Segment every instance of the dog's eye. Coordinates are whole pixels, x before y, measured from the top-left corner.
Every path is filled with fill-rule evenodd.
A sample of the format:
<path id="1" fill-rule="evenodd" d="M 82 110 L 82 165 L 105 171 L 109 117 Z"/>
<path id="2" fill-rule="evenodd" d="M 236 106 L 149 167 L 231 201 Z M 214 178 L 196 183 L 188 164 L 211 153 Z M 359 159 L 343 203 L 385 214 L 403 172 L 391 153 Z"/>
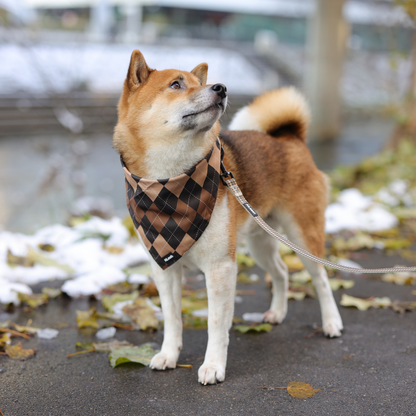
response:
<path id="1" fill-rule="evenodd" d="M 171 88 L 176 89 L 180 89 L 181 87 L 178 81 L 174 81 L 170 86 Z"/>

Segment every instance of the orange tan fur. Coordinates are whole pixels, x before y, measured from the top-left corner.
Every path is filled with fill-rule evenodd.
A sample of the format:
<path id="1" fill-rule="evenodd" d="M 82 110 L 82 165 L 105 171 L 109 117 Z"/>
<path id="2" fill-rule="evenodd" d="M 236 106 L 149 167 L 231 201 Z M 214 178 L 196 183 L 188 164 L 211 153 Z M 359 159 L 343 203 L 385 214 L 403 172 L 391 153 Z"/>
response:
<path id="1" fill-rule="evenodd" d="M 327 202 L 328 185 L 325 175 L 316 168 L 305 142 L 310 110 L 301 94 L 292 88 L 283 88 L 263 94 L 237 113 L 230 126 L 232 131 L 220 131 L 219 119 L 227 106 L 226 88 L 222 84 L 206 85 L 208 65 L 203 63 L 190 72 L 171 69 L 162 71 L 153 70 L 148 67 L 141 53 L 137 50 L 133 52 L 118 108 L 119 118 L 114 135 L 114 145 L 121 155 L 129 171 L 137 176 L 155 179 L 174 177 L 190 169 L 208 153 L 219 135 L 225 151 L 224 165 L 233 174 L 246 199 L 271 226 L 283 227 L 289 238 L 315 255 L 322 257 L 324 248 L 324 214 Z M 182 266 L 198 267 L 205 273 L 208 296 L 208 344 L 204 363 L 199 370 L 198 377 L 201 384 L 211 384 L 224 380 L 228 343 L 228 331 L 232 322 L 236 276 L 236 252 L 238 242 L 245 238 L 256 263 L 271 274 L 273 282 L 273 299 L 270 308 L 264 315 L 264 320 L 273 323 L 282 323 L 287 311 L 286 293 L 288 286 L 287 268 L 279 256 L 277 242 L 261 230 L 221 182 L 216 203 L 209 225 L 200 238 L 182 259 L 164 271 L 152 261 L 153 276 L 160 293 L 165 319 L 165 334 L 161 351 L 152 360 L 151 367 L 160 370 L 175 366 L 182 346 L 181 295 Z M 306 259 L 302 259 L 314 283 L 320 302 L 324 333 L 330 337 L 341 336 L 342 323 L 323 267 Z"/>

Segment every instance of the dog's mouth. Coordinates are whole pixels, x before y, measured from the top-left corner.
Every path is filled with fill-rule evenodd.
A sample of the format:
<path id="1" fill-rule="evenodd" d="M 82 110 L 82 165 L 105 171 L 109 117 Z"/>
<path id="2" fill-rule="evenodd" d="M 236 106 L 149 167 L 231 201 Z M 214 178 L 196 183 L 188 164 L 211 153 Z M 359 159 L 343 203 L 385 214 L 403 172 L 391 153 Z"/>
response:
<path id="1" fill-rule="evenodd" d="M 219 109 L 222 111 L 224 111 L 224 105 L 221 101 L 220 103 L 216 103 L 212 105 L 201 111 L 188 114 L 183 116 L 183 119 L 201 114 L 208 111 L 212 109 Z"/>

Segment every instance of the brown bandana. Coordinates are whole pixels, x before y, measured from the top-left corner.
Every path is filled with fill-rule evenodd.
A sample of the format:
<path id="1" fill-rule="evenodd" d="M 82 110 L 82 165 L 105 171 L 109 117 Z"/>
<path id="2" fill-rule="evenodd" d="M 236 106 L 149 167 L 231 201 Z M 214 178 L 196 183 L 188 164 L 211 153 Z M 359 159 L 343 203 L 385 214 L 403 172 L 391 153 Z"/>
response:
<path id="1" fill-rule="evenodd" d="M 215 203 L 219 184 L 220 172 L 221 148 L 218 138 L 210 153 L 188 172 L 172 178 L 160 180 L 153 180 L 141 178 L 130 173 L 122 161 L 125 174 L 127 197 L 127 206 L 134 224 L 151 256 L 162 269 L 166 269 L 180 259 L 200 237 L 208 225 Z"/>

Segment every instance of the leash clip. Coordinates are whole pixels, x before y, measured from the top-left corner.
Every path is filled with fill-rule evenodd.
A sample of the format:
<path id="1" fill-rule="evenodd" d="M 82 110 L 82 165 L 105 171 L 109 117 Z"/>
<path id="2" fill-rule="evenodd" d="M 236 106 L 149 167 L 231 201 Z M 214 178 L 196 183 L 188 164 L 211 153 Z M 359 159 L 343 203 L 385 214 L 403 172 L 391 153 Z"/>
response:
<path id="1" fill-rule="evenodd" d="M 222 181 L 222 183 L 226 186 L 228 186 L 225 179 L 229 177 L 234 180 L 234 176 L 232 172 L 231 171 L 227 171 L 223 163 L 224 151 L 224 149 L 221 145 L 221 159 L 220 164 L 221 172 L 220 177 Z"/>

